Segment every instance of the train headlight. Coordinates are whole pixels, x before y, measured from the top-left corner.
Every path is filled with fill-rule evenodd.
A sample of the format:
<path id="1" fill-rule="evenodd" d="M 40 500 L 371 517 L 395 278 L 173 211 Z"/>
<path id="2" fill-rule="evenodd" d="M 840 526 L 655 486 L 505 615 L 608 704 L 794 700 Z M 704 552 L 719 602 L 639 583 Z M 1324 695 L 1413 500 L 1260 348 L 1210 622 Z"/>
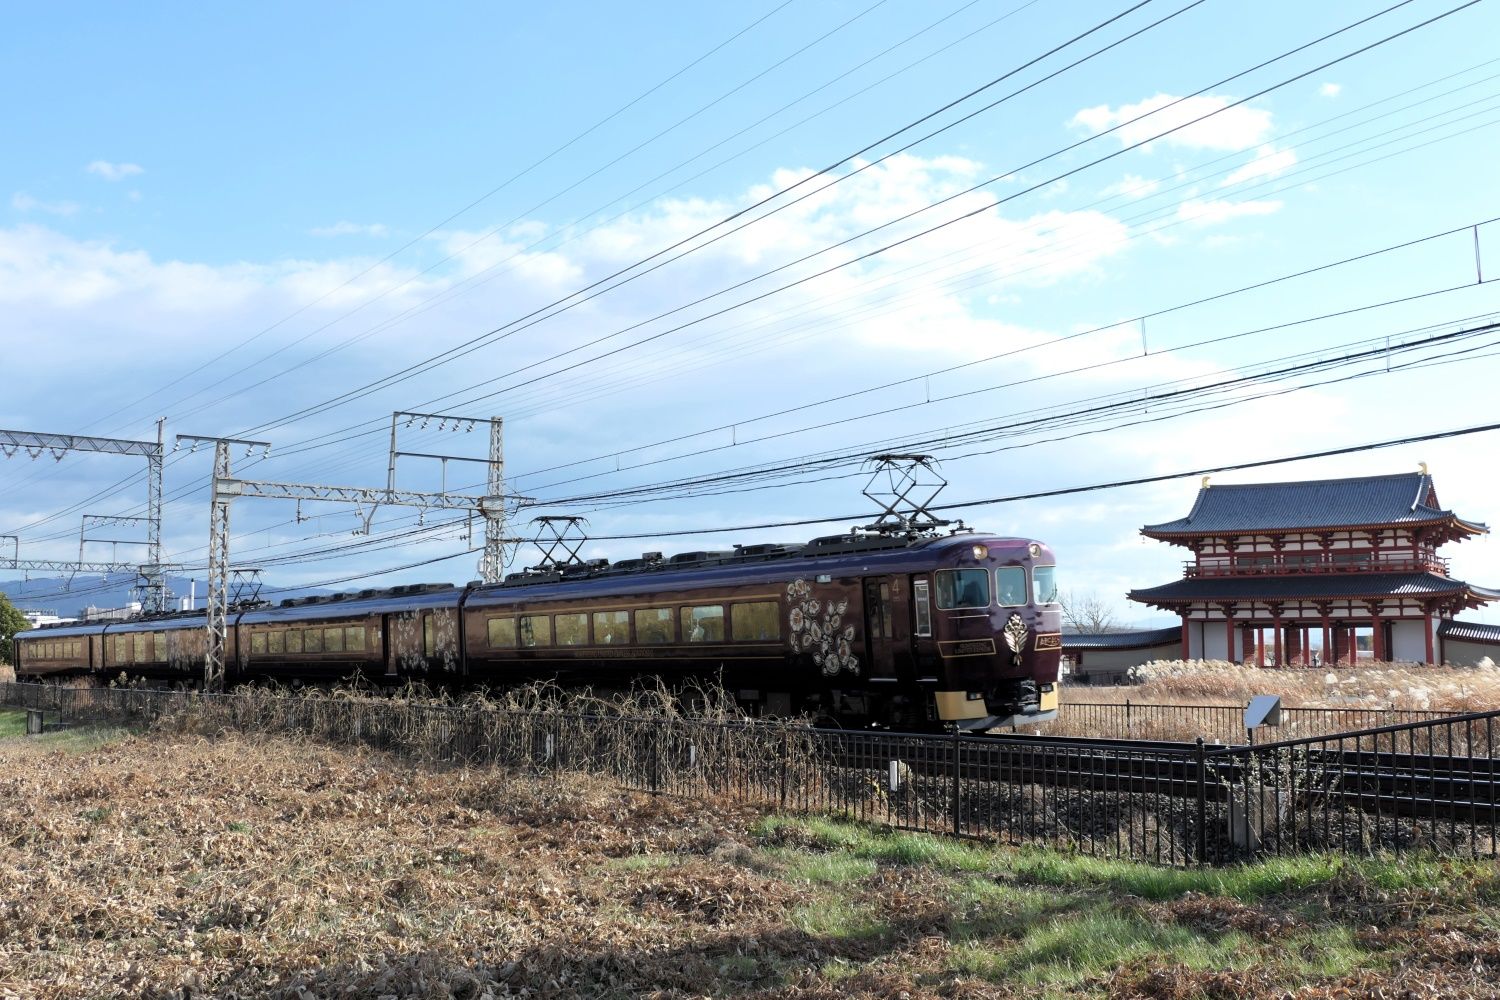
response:
<path id="1" fill-rule="evenodd" d="M 1041 546 L 1037 543 L 1033 542 L 1029 544 L 1028 550 L 1032 559 L 1038 558 L 1041 552 Z"/>
<path id="2" fill-rule="evenodd" d="M 988 555 L 988 547 L 982 544 L 974 544 L 972 547 L 972 554 L 975 560 L 984 560 Z"/>

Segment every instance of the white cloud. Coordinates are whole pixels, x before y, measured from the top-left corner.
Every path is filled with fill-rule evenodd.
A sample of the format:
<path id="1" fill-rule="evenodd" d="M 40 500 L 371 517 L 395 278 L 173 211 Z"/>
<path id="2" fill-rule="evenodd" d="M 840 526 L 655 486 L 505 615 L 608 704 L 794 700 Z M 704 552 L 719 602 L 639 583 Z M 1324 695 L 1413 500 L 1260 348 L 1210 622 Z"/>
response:
<path id="1" fill-rule="evenodd" d="M 1284 207 L 1282 201 L 1258 200 L 1241 201 L 1189 199 L 1180 205 L 1177 214 L 1179 219 L 1195 225 L 1213 225 L 1241 217 L 1270 215 Z"/>
<path id="2" fill-rule="evenodd" d="M 308 234 L 317 237 L 363 236 L 372 237 L 385 237 L 388 233 L 388 227 L 383 224 L 359 224 L 343 220 L 332 225 L 312 228 Z"/>
<path id="3" fill-rule="evenodd" d="M 12 208 L 18 212 L 25 213 L 37 212 L 61 216 L 72 216 L 80 210 L 80 206 L 76 203 L 67 201 L 49 202 L 42 201 L 22 192 L 16 192 L 11 199 Z"/>
<path id="4" fill-rule="evenodd" d="M 1248 163 L 1231 172 L 1222 183 L 1222 187 L 1228 187 L 1250 180 L 1263 177 L 1275 177 L 1285 172 L 1297 163 L 1296 153 L 1289 148 L 1279 149 L 1268 143 L 1258 149 L 1254 158 Z"/>
<path id="5" fill-rule="evenodd" d="M 1160 187 L 1160 181 L 1127 174 L 1121 180 L 1102 189 L 1100 193 L 1105 196 L 1111 196 L 1122 195 L 1133 198 L 1143 198 L 1155 193 Z"/>
<path id="6" fill-rule="evenodd" d="M 1334 82 L 1325 82 L 1320 87 L 1318 92 L 1320 96 L 1328 98 L 1334 98 L 1339 96 L 1342 89 L 1342 85 Z"/>
<path id="7" fill-rule="evenodd" d="M 103 160 L 95 160 L 88 164 L 85 169 L 88 173 L 96 175 L 110 182 L 118 181 L 128 177 L 143 174 L 145 169 L 134 163 L 113 163 Z"/>
<path id="8" fill-rule="evenodd" d="M 1268 111 L 1243 105 L 1232 106 L 1230 97 L 1203 95 L 1183 99 L 1167 94 L 1158 94 L 1140 102 L 1113 108 L 1103 105 L 1082 109 L 1068 123 L 1099 134 L 1118 126 L 1114 134 L 1124 146 L 1132 146 L 1180 126 L 1185 126 L 1159 140 L 1169 145 L 1187 148 L 1236 151 L 1251 148 L 1264 140 L 1272 129 L 1272 114 Z"/>

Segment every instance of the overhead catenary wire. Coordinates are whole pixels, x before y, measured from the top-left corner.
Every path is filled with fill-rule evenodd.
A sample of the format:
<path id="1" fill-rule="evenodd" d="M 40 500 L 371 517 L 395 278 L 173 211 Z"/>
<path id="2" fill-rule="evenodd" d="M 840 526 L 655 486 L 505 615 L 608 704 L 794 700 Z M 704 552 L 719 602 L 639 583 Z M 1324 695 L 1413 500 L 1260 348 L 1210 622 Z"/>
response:
<path id="1" fill-rule="evenodd" d="M 795 0 L 781 2 L 693 60 L 523 168 L 411 239 L 334 287 L 224 352 L 130 404 L 109 413 L 94 422 L 94 426 L 132 407 L 151 400 L 172 387 L 208 368 L 264 336 L 363 278 L 409 249 L 420 244 L 447 225 L 481 205 L 665 87 L 792 4 Z"/>
<path id="2" fill-rule="evenodd" d="M 426 360 L 372 383 L 280 418 L 258 424 L 244 433 L 259 433 L 289 421 L 366 394 L 376 388 L 384 388 L 424 371 L 435 361 L 448 362 L 469 353 L 470 349 L 499 334 L 541 316 L 554 308 L 565 311 L 602 294 L 601 286 L 687 244 L 719 227 L 730 223 L 819 177 L 826 177 L 839 166 L 918 126 L 934 117 L 1113 23 L 1154 0 L 1139 0 L 1134 5 L 1058 45 L 1052 49 L 875 141 L 841 158 L 823 169 L 777 191 L 699 231 L 553 302 Z M 1195 0 L 1177 13 L 1196 7 L 1206 0 Z M 1414 0 L 1401 0 L 1402 5 Z"/>
<path id="3" fill-rule="evenodd" d="M 659 198 L 676 191 L 684 184 L 697 179 L 743 155 L 748 149 L 729 157 L 665 190 L 660 191 L 608 218 L 580 228 L 582 223 L 622 199 L 631 197 L 644 187 L 668 175 L 806 99 L 862 67 L 931 30 L 979 1 L 972 1 L 932 22 L 922 29 L 838 75 L 775 111 L 662 173 L 634 189 L 608 201 L 560 228 L 568 233 L 560 242 L 556 242 L 554 233 L 543 236 L 520 248 L 500 262 L 495 263 L 391 317 L 380 322 L 362 332 L 251 385 L 245 386 L 213 401 L 214 406 L 228 398 L 248 392 L 280 377 L 329 357 L 432 307 L 436 303 L 447 300 L 492 278 L 502 267 L 532 251 L 554 243 L 553 249 L 572 243 L 583 235 L 594 231 Z M 374 298 L 326 322 L 310 333 L 262 358 L 261 363 L 352 316 L 377 300 L 408 285 L 519 222 L 523 215 L 491 228 L 480 238 L 441 258 L 432 265 L 390 287 Z M 982 31 L 998 25 L 1021 11 L 1035 5 L 1041 0 L 1027 0 L 960 39 L 951 42 L 835 103 L 764 140 L 751 149 L 804 124 L 878 85 L 886 82 Z M 229 380 L 223 379 L 178 402 L 184 402 Z M 194 412 L 200 412 L 207 407 L 198 407 Z"/>
<path id="4" fill-rule="evenodd" d="M 719 316 L 810 282 L 918 239 L 984 212 L 992 211 L 996 206 L 1041 189 L 1096 165 L 1110 160 L 1152 142 L 1202 122 L 1226 111 L 1355 57 L 1452 15 L 1478 2 L 1478 0 L 1470 1 L 1405 28 L 1257 91 L 1244 98 L 1228 103 L 1213 111 L 1165 129 L 1150 137 L 1134 143 L 1122 144 L 1122 148 L 1042 181 L 1030 185 L 978 208 L 960 213 L 955 217 L 905 236 L 871 250 L 859 253 L 849 259 L 795 279 L 787 283 L 753 295 L 622 346 L 616 347 L 541 375 L 520 384 L 524 385 L 593 363 L 672 334 Z M 1203 88 L 1170 104 L 1116 125 L 1111 128 L 1026 164 L 1011 169 L 938 201 L 824 248 L 704 296 L 608 334 L 597 337 L 577 346 L 553 354 L 539 361 L 523 366 L 496 378 L 485 381 L 492 382 L 530 370 L 598 345 L 648 324 L 704 303 L 805 262 L 831 250 L 844 246 L 936 207 L 953 201 L 1022 170 L 1105 135 L 1162 111 L 1194 96 L 1198 96 L 1224 84 L 1310 47 L 1370 20 L 1366 18 L 1316 39 Z M 450 393 L 419 405 L 426 407 L 435 405 L 458 394 Z M 293 416 L 304 416 L 333 401 L 326 402 L 300 411 Z M 274 421 L 259 426 L 257 430 L 276 425 Z M 1404 0 L 1401 4 L 1387 9 L 1386 13 L 1411 1 Z M 348 393 L 338 401 L 348 401 Z M 409 371 L 401 380 L 411 376 Z"/>
<path id="5" fill-rule="evenodd" d="M 327 433 L 307 440 L 289 449 L 281 449 L 279 454 L 284 457 L 299 454 L 322 447 L 355 439 L 359 437 L 381 432 L 378 427 L 373 430 L 357 433 L 349 433 L 352 431 L 357 431 L 358 427 L 363 426 L 358 424 L 351 427 L 342 428 L 341 430 Z M 864 284 L 872 284 L 878 281 L 889 281 L 894 280 L 895 275 L 877 279 L 872 279 Z M 507 407 L 508 419 L 516 419 L 518 412 L 511 407 Z M 884 312 L 888 312 L 890 308 L 889 303 L 883 303 L 878 307 Z M 1336 116 L 1332 119 L 1328 121 L 1334 121 L 1355 112 L 1347 112 L 1343 115 Z M 724 427 L 735 425 L 732 423 L 719 428 L 712 428 L 701 433 L 708 433 L 715 429 L 724 429 Z M 1208 163 L 1214 163 L 1230 158 L 1228 157 L 1219 157 L 1213 160 Z M 1284 184 L 1274 190 L 1281 190 L 1290 185 Z M 871 391 L 877 389 L 885 386 L 877 386 L 865 391 Z M 1110 327 L 1096 327 L 1095 330 L 1100 330 L 1107 329 Z M 624 453 L 633 449 L 622 449 L 620 453 Z M 826 322 L 837 322 L 836 316 L 834 319 L 825 321 Z M 1373 105 L 1366 105 L 1368 107 L 1384 102 L 1373 102 Z M 897 385 L 902 383 L 897 382 L 895 383 L 890 383 L 887 385 Z M 933 373 L 927 373 L 926 377 L 930 377 Z M 1473 225 L 1482 225 L 1487 223 L 1477 223 Z M 919 267 L 923 265 L 913 265 L 913 268 Z M 1002 357 L 1006 355 L 995 355 L 994 357 Z M 1300 129 L 1295 132 L 1305 131 L 1305 129 Z M 743 423 L 746 421 L 742 420 L 736 423 Z M 616 453 L 608 453 L 611 457 Z M 524 411 L 519 414 L 524 417 Z M 1453 136 L 1445 136 L 1444 138 L 1450 138 Z M 1122 319 L 1121 323 L 1128 322 Z M 1110 199 L 1104 199 L 1101 201 L 1107 201 Z M 1096 205 L 1102 203 L 1096 201 Z M 870 309 L 876 308 L 871 305 Z M 1021 272 L 1011 272 L 1012 274 Z M 1136 317 L 1136 319 L 1141 319 L 1141 317 Z M 1294 174 L 1289 176 L 1295 176 L 1295 171 Z M 749 418 L 752 419 L 760 419 L 758 418 Z M 982 361 L 976 363 L 984 363 Z M 1250 189 L 1255 191 L 1255 188 Z M 999 276 L 1004 278 L 1004 275 Z M 998 278 L 993 280 L 1000 280 Z"/>

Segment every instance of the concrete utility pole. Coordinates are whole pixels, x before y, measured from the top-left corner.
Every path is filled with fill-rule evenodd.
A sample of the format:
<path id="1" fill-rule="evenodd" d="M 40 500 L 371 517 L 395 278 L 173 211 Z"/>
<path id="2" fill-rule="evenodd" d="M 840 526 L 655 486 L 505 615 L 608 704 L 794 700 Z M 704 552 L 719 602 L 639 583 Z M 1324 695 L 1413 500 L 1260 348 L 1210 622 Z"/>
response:
<path id="1" fill-rule="evenodd" d="M 378 506 L 416 507 L 421 509 L 478 511 L 486 520 L 485 554 L 480 567 L 486 583 L 500 581 L 504 538 L 502 422 L 498 417 L 490 421 L 441 415 L 398 412 L 393 415 L 387 484 L 384 489 L 317 484 L 268 482 L 232 478 L 229 453 L 232 446 L 269 450 L 268 442 L 178 434 L 177 443 L 214 444 L 215 450 L 210 528 L 207 641 L 204 681 L 205 690 L 222 690 L 225 674 L 224 648 L 227 638 L 228 583 L 230 574 L 229 510 L 232 500 L 241 497 L 350 503 L 363 520 L 367 533 Z M 484 462 L 490 467 L 487 482 L 490 492 L 484 495 L 398 490 L 395 486 L 397 458 L 403 455 L 443 461 Z M 397 451 L 396 444 L 397 422 L 404 417 L 408 427 L 417 420 L 440 421 L 440 429 L 469 430 L 483 422 L 491 426 L 489 459 Z"/>
<path id="2" fill-rule="evenodd" d="M 148 466 L 147 542 L 147 563 L 124 566 L 108 563 L 63 562 L 13 559 L 0 564 L 0 568 L 52 571 L 95 572 L 138 571 L 145 582 L 143 600 L 144 609 L 150 614 L 166 610 L 166 569 L 161 560 L 161 539 L 164 418 L 157 422 L 157 442 L 149 442 L 24 431 L 0 430 L 0 455 L 9 458 L 24 450 L 34 461 L 46 452 L 59 462 L 67 452 L 87 452 L 146 457 Z M 104 571 L 101 566 L 113 567 Z"/>

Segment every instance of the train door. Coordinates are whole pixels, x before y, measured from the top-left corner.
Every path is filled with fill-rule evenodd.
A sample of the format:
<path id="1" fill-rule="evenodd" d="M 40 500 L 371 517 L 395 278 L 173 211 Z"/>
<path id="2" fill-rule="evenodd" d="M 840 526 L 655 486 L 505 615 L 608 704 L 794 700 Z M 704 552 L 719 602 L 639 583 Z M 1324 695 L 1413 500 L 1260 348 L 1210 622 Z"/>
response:
<path id="1" fill-rule="evenodd" d="M 427 665 L 423 645 L 424 638 L 421 613 L 414 609 L 386 614 L 384 623 L 385 643 L 385 666 L 387 678 L 421 676 L 425 674 Z"/>
<path id="2" fill-rule="evenodd" d="M 866 648 L 869 663 L 868 676 L 873 679 L 886 678 L 895 679 L 894 605 L 892 589 L 893 579 L 888 577 L 863 578 Z"/>

